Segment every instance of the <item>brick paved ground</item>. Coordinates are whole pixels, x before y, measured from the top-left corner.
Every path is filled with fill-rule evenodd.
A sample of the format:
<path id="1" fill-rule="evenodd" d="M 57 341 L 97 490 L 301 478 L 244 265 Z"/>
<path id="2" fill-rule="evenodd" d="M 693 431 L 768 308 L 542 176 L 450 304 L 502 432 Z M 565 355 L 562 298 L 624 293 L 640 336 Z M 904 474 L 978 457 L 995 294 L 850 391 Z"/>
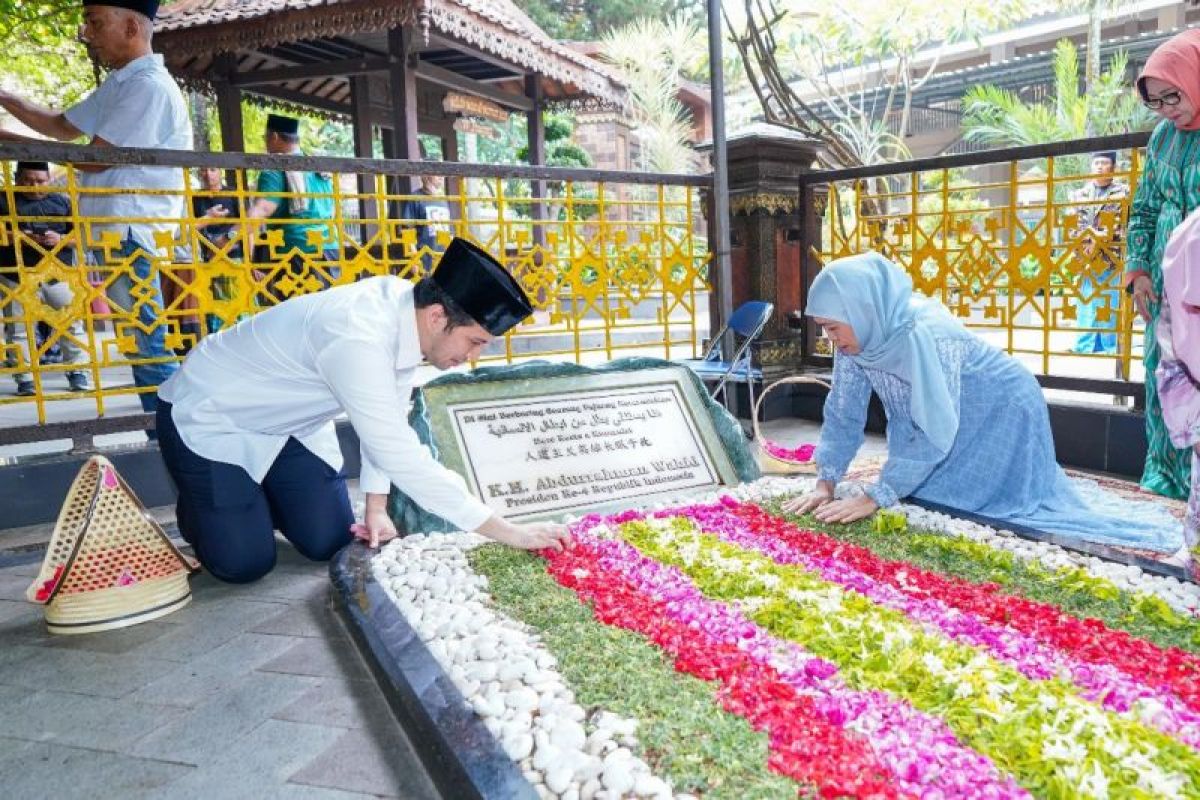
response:
<path id="1" fill-rule="evenodd" d="M 75 636 L 52 636 L 44 631 L 41 608 L 24 601 L 24 591 L 38 570 L 38 562 L 0 568 L 0 785 L 9 800 L 63 795 L 123 798 L 351 798 L 374 797 L 437 798 L 437 794 L 330 606 L 326 564 L 312 564 L 281 542 L 278 568 L 262 581 L 246 586 L 226 586 L 203 573 L 192 577 L 193 601 L 184 609 L 161 619 L 117 631 Z"/>

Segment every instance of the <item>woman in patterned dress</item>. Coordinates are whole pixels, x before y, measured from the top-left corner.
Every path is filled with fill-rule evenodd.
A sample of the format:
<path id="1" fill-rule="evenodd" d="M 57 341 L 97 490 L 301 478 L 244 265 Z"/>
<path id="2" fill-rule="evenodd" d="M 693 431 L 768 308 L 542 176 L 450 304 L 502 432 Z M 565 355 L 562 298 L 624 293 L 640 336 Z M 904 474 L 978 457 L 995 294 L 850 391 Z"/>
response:
<path id="1" fill-rule="evenodd" d="M 1190 570 L 1193 580 L 1200 582 L 1200 383 L 1197 378 L 1200 374 L 1200 212 L 1191 215 L 1175 230 L 1166 247 L 1163 261 L 1162 300 L 1156 326 L 1156 334 L 1161 357 L 1154 377 L 1161 405 L 1163 420 L 1173 446 L 1191 452 L 1191 482 L 1183 534 L 1191 555 Z"/>
<path id="2" fill-rule="evenodd" d="M 1057 464 L 1046 405 L 1038 382 L 1022 364 L 969 332 L 939 302 L 914 297 L 909 274 L 875 252 L 832 262 L 813 281 L 805 313 L 823 327 L 836 348 L 832 389 L 826 400 L 820 441 L 814 457 L 819 469 L 815 490 L 786 502 L 785 509 L 797 513 L 811 512 L 823 522 L 852 522 L 909 497 L 1071 539 L 1175 554 L 1183 541 L 1174 520 L 1138 519 L 1137 512 L 1123 514 L 1089 505 Z M 857 497 L 834 499 L 834 489 L 863 442 L 867 409 L 872 389 L 881 398 L 887 417 L 888 457 L 877 481 Z"/>
<path id="3" fill-rule="evenodd" d="M 1153 52 L 1135 85 L 1144 103 L 1163 118 L 1153 132 L 1147 147 L 1143 173 L 1136 190 L 1129 220 L 1125 280 L 1139 314 L 1146 320 L 1143 357 L 1147 375 L 1145 413 L 1148 449 L 1141 485 L 1149 490 L 1178 500 L 1189 496 L 1191 455 L 1190 448 L 1181 449 L 1173 445 L 1163 421 L 1154 375 L 1161 358 L 1156 325 L 1161 306 L 1163 254 L 1172 232 L 1200 202 L 1200 30 L 1188 30 L 1163 43 Z"/>

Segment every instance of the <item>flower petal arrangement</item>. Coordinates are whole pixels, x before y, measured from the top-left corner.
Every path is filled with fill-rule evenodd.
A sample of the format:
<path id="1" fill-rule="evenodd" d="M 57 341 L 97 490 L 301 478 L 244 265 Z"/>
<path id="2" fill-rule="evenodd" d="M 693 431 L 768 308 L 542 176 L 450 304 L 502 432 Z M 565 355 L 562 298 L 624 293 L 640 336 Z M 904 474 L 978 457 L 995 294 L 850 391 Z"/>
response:
<path id="1" fill-rule="evenodd" d="M 814 444 L 804 444 L 791 448 L 786 447 L 770 440 L 763 440 L 762 445 L 765 452 L 775 458 L 785 461 L 797 463 L 806 463 L 811 462 L 816 449 Z"/>
<path id="2" fill-rule="evenodd" d="M 376 576 L 541 797 L 1200 798 L 1200 626 L 1193 614 L 1195 596 L 1159 578 L 1139 586 L 1111 579 L 1042 542 L 1033 550 L 999 532 L 971 530 L 969 523 L 918 526 L 916 517 L 817 530 L 780 512 L 768 481 L 710 500 L 580 519 L 572 523 L 573 548 L 530 555 L 467 537 L 412 537 L 391 543 L 375 561 Z"/>

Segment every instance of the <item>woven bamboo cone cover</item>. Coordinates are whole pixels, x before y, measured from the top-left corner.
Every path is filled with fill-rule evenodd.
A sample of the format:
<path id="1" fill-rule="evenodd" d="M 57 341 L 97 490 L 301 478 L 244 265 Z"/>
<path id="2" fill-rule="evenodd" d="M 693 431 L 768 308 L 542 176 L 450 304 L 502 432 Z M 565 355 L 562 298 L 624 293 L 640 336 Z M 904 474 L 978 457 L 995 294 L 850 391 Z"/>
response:
<path id="1" fill-rule="evenodd" d="M 768 453 L 765 448 L 766 442 L 759 427 L 760 407 L 770 392 L 783 385 L 811 383 L 831 389 L 828 383 L 816 378 L 801 376 L 792 376 L 777 380 L 764 388 L 757 398 L 752 413 L 752 420 L 755 446 L 754 451 L 757 463 L 764 474 L 784 475 L 797 474 L 816 474 L 817 468 L 815 461 L 796 462 L 778 458 Z"/>
<path id="2" fill-rule="evenodd" d="M 53 633 L 74 634 L 121 628 L 162 616 L 184 606 L 190 599 L 189 575 L 198 566 L 176 548 L 106 458 L 94 455 L 83 467 L 71 486 L 59 515 L 41 569 L 26 594 L 29 601 L 44 604 L 48 629 Z"/>

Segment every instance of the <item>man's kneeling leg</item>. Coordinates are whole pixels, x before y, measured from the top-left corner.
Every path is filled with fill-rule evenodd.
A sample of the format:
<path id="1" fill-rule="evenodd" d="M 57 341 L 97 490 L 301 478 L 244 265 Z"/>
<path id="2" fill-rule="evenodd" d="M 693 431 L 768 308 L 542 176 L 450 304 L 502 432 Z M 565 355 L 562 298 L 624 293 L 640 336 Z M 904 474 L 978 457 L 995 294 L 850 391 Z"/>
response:
<path id="1" fill-rule="evenodd" d="M 276 551 L 270 510 L 262 488 L 240 467 L 203 458 L 189 449 L 178 435 L 171 418 L 171 405 L 161 400 L 156 410 L 160 449 L 165 463 L 178 491 L 177 519 L 182 535 L 193 547 L 200 562 L 214 577 L 227 582 L 242 583 L 254 581 L 268 573 L 275 565 Z"/>
<path id="2" fill-rule="evenodd" d="M 276 526 L 301 554 L 310 559 L 321 561 L 327 560 L 351 540 L 350 528 L 354 519 L 344 476 L 293 438 L 289 440 L 264 478 L 263 485 Z"/>

